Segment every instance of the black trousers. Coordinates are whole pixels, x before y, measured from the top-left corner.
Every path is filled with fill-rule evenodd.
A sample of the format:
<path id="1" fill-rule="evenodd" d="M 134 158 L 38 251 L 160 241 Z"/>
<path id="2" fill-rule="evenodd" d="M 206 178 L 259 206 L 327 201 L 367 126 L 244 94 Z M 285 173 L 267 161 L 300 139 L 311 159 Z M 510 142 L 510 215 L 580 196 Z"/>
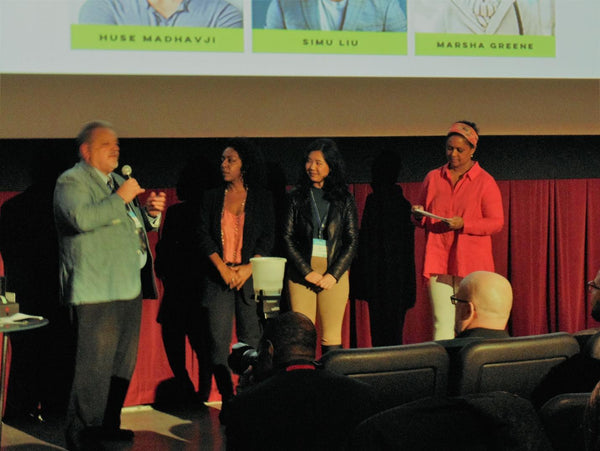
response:
<path id="1" fill-rule="evenodd" d="M 134 300 L 118 301 L 74 306 L 73 310 L 77 339 L 77 346 L 75 364 L 75 373 L 71 393 L 68 414 L 68 427 L 71 432 L 80 431 L 87 427 L 102 426 L 112 380 L 129 381 L 134 371 L 137 355 L 142 307 L 141 295 Z"/>
<path id="2" fill-rule="evenodd" d="M 243 290 L 233 290 L 208 279 L 203 302 L 207 309 L 210 338 L 210 355 L 212 367 L 218 389 L 223 398 L 227 399 L 233 395 L 233 387 L 227 360 L 229 355 L 233 330 L 233 322 L 235 317 L 236 334 L 238 340 L 257 348 L 261 333 L 261 328 L 255 300 L 248 298 Z"/>

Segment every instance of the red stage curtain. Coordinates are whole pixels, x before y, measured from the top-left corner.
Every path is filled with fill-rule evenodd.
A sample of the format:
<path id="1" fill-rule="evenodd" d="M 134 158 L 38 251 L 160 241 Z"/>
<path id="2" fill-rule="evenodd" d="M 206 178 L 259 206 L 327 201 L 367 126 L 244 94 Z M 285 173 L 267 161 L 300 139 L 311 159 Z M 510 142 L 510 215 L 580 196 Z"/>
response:
<path id="1" fill-rule="evenodd" d="M 498 183 L 503 197 L 505 214 L 505 228 L 493 238 L 496 272 L 507 276 L 513 285 L 514 302 L 510 328 L 514 337 L 558 331 L 572 332 L 599 324 L 589 317 L 590 306 L 585 289 L 585 281 L 592 279 L 600 267 L 600 240 L 596 240 L 596 231 L 600 230 L 600 179 L 548 180 L 502 181 Z M 159 326 L 156 322 L 159 300 L 144 300 L 143 320 L 137 365 L 125 405 L 147 404 L 154 400 L 156 387 L 162 380 L 172 377 L 162 345 Z M 415 232 L 415 255 L 405 258 L 415 258 L 417 270 L 417 305 L 407 313 L 404 335 L 406 344 L 431 340 L 432 329 L 430 307 L 424 281 L 419 274 L 423 261 L 424 235 L 421 229 Z M 351 344 L 351 322 L 354 329 L 357 347 L 371 346 L 367 303 L 358 299 L 347 309 L 343 337 L 345 347 Z M 367 196 L 371 191 L 369 184 L 355 184 L 350 187 L 356 198 L 360 219 Z M 421 183 L 401 183 L 405 196 L 412 203 L 417 197 Z M 197 373 L 197 364 L 188 345 L 188 365 L 195 380 Z M 176 202 L 175 189 L 166 189 L 169 205 Z M 18 193 L 0 192 L 0 204 Z M 151 248 L 155 246 L 158 236 L 150 233 Z M 212 399 L 218 399 L 218 395 L 213 391 Z M 3 274 L 3 265 L 0 259 L 0 270 Z M 159 281 L 159 293 L 163 292 Z"/>
<path id="2" fill-rule="evenodd" d="M 600 267 L 600 179 L 590 179 L 586 181 L 587 185 L 586 191 L 587 199 L 585 206 L 586 213 L 585 258 L 585 269 L 584 276 L 586 281 L 592 280 L 596 275 Z M 590 317 L 591 307 L 587 301 L 587 294 L 581 294 L 585 299 L 583 303 L 585 307 L 585 328 L 597 327 L 598 323 Z"/>
<path id="3" fill-rule="evenodd" d="M 507 224 L 510 237 L 509 265 L 510 277 L 513 286 L 514 296 L 513 311 L 511 324 L 513 335 L 523 335 L 544 333 L 548 332 L 548 290 L 550 229 L 552 225 L 549 220 L 549 216 L 552 206 L 550 198 L 552 181 L 513 181 L 510 187 L 510 216 Z"/>
<path id="4" fill-rule="evenodd" d="M 556 180 L 554 184 L 554 193 L 555 205 L 553 218 L 555 223 L 554 243 L 555 253 L 555 272 L 553 292 L 555 296 L 551 305 L 554 315 L 550 329 L 572 331 L 585 329 L 585 277 L 585 261 L 586 227 L 586 213 L 587 185 L 586 180 Z"/>

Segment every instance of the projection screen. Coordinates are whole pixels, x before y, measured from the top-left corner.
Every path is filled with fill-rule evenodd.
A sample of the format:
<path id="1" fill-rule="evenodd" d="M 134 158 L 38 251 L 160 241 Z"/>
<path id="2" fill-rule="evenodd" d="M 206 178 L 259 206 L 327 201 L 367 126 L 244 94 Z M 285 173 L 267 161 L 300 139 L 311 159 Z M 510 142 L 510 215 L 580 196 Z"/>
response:
<path id="1" fill-rule="evenodd" d="M 153 8 L 154 0 L 0 0 L 0 73 L 26 74 L 202 75 L 271 76 L 535 78 L 599 78 L 600 4 L 597 0 L 198 0 L 181 0 L 178 9 L 165 11 Z"/>

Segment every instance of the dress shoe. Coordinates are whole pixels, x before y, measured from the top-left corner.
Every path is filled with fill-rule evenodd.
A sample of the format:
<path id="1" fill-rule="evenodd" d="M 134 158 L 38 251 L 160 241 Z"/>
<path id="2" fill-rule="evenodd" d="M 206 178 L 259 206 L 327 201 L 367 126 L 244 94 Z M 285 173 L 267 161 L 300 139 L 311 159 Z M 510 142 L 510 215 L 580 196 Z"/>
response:
<path id="1" fill-rule="evenodd" d="M 119 428 L 120 429 L 103 429 L 103 433 L 100 438 L 104 440 L 115 441 L 132 441 L 134 438 L 134 433 L 132 430 Z"/>
<path id="2" fill-rule="evenodd" d="M 69 451 L 105 451 L 105 447 L 95 438 L 89 435 L 87 429 L 80 431 L 74 431 L 68 428 L 65 435 L 65 448 Z"/>
<path id="3" fill-rule="evenodd" d="M 106 428 L 101 426 L 99 427 L 91 427 L 86 429 L 84 433 L 85 437 L 88 438 L 97 440 L 118 441 L 132 441 L 134 438 L 134 432 L 128 429 L 112 428 Z"/>

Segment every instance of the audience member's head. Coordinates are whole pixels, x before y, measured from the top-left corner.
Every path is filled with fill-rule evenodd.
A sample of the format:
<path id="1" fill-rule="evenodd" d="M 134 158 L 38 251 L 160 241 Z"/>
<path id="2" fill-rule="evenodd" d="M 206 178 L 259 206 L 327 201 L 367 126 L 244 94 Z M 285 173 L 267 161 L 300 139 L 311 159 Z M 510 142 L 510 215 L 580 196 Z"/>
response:
<path id="1" fill-rule="evenodd" d="M 287 312 L 268 320 L 259 345 L 258 358 L 267 360 L 275 370 L 270 375 L 237 394 L 221 411 L 220 418 L 226 426 L 227 450 L 256 450 L 346 450 L 348 437 L 359 423 L 379 410 L 378 393 L 374 387 L 346 376 L 322 369 L 313 362 L 317 343 L 317 335 L 314 325 L 308 317 L 296 312 Z"/>
<path id="2" fill-rule="evenodd" d="M 587 282 L 587 287 L 590 294 L 591 300 L 591 307 L 592 305 L 591 315 L 596 321 L 600 321 L 600 272 L 599 270 L 595 277 L 592 281 Z"/>
<path id="3" fill-rule="evenodd" d="M 268 321 L 259 344 L 258 355 L 260 372 L 280 368 L 291 362 L 298 361 L 314 361 L 317 341 L 317 333 L 314 325 L 308 317 L 298 312 L 286 312 Z"/>
<path id="4" fill-rule="evenodd" d="M 511 312 L 513 296 L 510 282 L 502 276 L 496 273 L 485 271 L 477 271 L 470 274 L 463 279 L 453 300 L 456 306 L 455 331 L 457 335 L 468 329 L 481 328 L 499 330 L 505 330 Z"/>

